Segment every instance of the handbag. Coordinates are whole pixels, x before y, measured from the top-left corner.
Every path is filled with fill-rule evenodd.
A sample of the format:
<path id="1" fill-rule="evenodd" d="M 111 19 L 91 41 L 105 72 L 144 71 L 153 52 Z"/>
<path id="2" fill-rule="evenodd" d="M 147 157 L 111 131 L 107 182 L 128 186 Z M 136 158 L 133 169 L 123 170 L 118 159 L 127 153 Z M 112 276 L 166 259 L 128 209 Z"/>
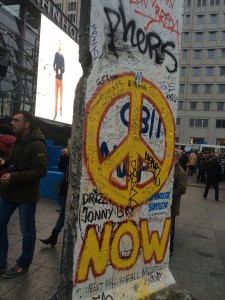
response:
<path id="1" fill-rule="evenodd" d="M 64 180 L 66 179 L 64 178 L 63 178 L 56 184 L 55 189 L 56 193 L 60 196 L 66 196 L 67 192 L 67 188 L 68 182 Z"/>

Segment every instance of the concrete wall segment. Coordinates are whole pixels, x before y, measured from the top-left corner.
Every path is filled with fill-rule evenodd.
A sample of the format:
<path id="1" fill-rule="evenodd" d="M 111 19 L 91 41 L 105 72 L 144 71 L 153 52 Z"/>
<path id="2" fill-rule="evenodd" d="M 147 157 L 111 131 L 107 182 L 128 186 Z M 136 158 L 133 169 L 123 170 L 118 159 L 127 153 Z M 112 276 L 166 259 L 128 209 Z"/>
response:
<path id="1" fill-rule="evenodd" d="M 92 1 L 82 0 L 80 42 L 80 60 L 85 73 L 77 89 L 74 110 L 74 120 L 72 137 L 74 140 L 71 171 L 72 176 L 69 194 L 69 207 L 76 210 L 76 213 L 68 212 L 66 229 L 72 230 L 72 223 L 74 227 L 73 254 L 73 299 L 139 299 L 147 296 L 172 284 L 174 280 L 168 268 L 169 256 L 168 251 L 170 227 L 170 209 L 173 180 L 173 161 L 176 111 L 178 91 L 178 77 L 183 1 L 169 0 Z M 68 231 L 64 238 L 64 246 L 68 247 Z M 71 254 L 71 250 L 65 251 L 62 260 L 65 264 L 65 255 Z M 82 161 L 78 158 L 82 152 Z"/>

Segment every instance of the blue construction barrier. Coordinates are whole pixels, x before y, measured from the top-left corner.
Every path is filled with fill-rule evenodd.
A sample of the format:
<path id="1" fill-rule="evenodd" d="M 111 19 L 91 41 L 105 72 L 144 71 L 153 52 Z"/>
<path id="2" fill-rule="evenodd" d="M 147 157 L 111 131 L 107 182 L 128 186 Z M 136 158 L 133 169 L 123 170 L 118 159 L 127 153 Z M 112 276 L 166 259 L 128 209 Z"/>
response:
<path id="1" fill-rule="evenodd" d="M 47 175 L 43 178 L 41 179 L 40 186 L 40 196 L 41 198 L 45 198 L 57 200 L 60 200 L 61 197 L 56 193 L 55 188 L 58 182 L 62 179 L 63 175 L 63 172 L 58 171 L 58 163 L 61 155 L 62 147 L 60 146 L 54 146 L 54 142 L 50 140 L 47 140 L 48 160 L 48 170 Z"/>
<path id="2" fill-rule="evenodd" d="M 48 139 L 46 139 L 47 145 L 55 146 L 54 145 L 54 140 Z"/>
<path id="3" fill-rule="evenodd" d="M 45 198 L 49 199 L 60 200 L 61 196 L 58 195 L 55 190 L 57 184 L 63 177 L 63 172 L 55 171 L 48 171 L 46 176 L 45 177 L 41 179 L 40 188 L 40 194 L 41 198 Z"/>

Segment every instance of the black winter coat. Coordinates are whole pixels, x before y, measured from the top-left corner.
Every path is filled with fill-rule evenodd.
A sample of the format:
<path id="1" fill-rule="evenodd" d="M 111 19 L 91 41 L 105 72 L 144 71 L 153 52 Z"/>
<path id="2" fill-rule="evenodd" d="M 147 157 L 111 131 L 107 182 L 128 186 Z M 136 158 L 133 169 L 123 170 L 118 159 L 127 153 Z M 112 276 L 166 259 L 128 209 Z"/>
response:
<path id="1" fill-rule="evenodd" d="M 16 141 L 13 146 L 9 160 L 10 183 L 6 185 L 1 185 L 0 191 L 1 197 L 7 201 L 11 202 L 20 203 L 31 203 L 39 201 L 39 193 L 40 179 L 46 175 L 48 166 L 47 149 L 45 138 L 39 129 L 35 128 L 30 131 L 23 141 L 20 137 L 17 137 Z"/>
<path id="2" fill-rule="evenodd" d="M 222 175 L 221 168 L 221 167 L 219 163 L 220 162 L 215 159 L 213 159 L 208 162 L 207 161 L 206 167 L 207 179 L 207 183 L 214 184 L 218 184 L 221 179 L 221 173 Z"/>

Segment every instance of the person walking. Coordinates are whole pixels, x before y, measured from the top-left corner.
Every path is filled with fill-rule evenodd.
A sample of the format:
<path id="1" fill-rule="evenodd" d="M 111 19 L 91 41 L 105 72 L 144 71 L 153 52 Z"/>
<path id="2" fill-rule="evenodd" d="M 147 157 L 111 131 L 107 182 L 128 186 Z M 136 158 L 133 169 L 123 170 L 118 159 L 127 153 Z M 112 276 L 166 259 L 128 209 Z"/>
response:
<path id="1" fill-rule="evenodd" d="M 188 160 L 188 156 L 186 152 L 182 151 L 181 153 L 181 157 L 179 162 L 181 166 L 184 170 L 186 172 Z"/>
<path id="2" fill-rule="evenodd" d="M 215 156 L 209 160 L 206 165 L 206 174 L 207 174 L 205 190 L 203 196 L 203 198 L 207 199 L 209 189 L 212 185 L 215 190 L 215 201 L 218 202 L 219 202 L 219 183 L 221 179 L 221 175 L 222 173 L 221 168 L 218 157 L 216 156 Z"/>
<path id="3" fill-rule="evenodd" d="M 205 173 L 206 171 L 206 166 L 205 157 L 202 155 L 199 156 L 198 169 L 198 174 L 196 178 L 198 184 L 199 182 L 202 183 L 206 183 Z"/>
<path id="4" fill-rule="evenodd" d="M 197 156 L 195 152 L 191 152 L 189 155 L 188 162 L 189 169 L 188 174 L 188 176 L 193 176 L 194 171 L 197 164 Z"/>
<path id="5" fill-rule="evenodd" d="M 179 161 L 182 154 L 178 151 L 180 150 L 175 150 L 174 163 L 174 173 L 173 192 L 172 196 L 171 215 L 171 224 L 170 245 L 170 255 L 172 255 L 174 251 L 174 246 L 175 226 L 176 218 L 180 213 L 180 206 L 181 196 L 186 193 L 187 185 L 187 175 L 186 173 L 180 165 Z"/>
<path id="6" fill-rule="evenodd" d="M 44 137 L 40 130 L 35 127 L 33 115 L 26 111 L 21 111 L 14 115 L 11 122 L 13 132 L 16 136 L 16 141 L 12 148 L 9 160 L 9 171 L 0 178 L 0 229 L 0 273 L 3 273 L 3 277 L 8 279 L 13 278 L 28 271 L 30 264 L 32 263 L 36 239 L 35 217 L 37 201 L 39 200 L 39 191 L 40 179 L 46 175 L 48 166 L 47 151 L 47 145 Z M 19 212 L 20 229 L 23 236 L 22 243 L 22 252 L 16 262 L 16 265 L 6 271 L 7 264 L 8 242 L 7 226 L 12 214 L 18 208 Z"/>
<path id="7" fill-rule="evenodd" d="M 59 170 L 63 172 L 64 172 L 63 180 L 60 186 L 60 195 L 62 196 L 62 200 L 60 209 L 60 213 L 56 223 L 49 238 L 45 239 L 40 239 L 41 242 L 47 245 L 51 245 L 53 247 L 55 246 L 57 242 L 58 236 L 64 225 L 65 217 L 66 197 L 67 197 L 68 177 L 69 166 L 70 146 L 71 141 L 69 138 L 68 145 L 68 146 L 62 150 L 60 160 L 58 166 Z"/>

